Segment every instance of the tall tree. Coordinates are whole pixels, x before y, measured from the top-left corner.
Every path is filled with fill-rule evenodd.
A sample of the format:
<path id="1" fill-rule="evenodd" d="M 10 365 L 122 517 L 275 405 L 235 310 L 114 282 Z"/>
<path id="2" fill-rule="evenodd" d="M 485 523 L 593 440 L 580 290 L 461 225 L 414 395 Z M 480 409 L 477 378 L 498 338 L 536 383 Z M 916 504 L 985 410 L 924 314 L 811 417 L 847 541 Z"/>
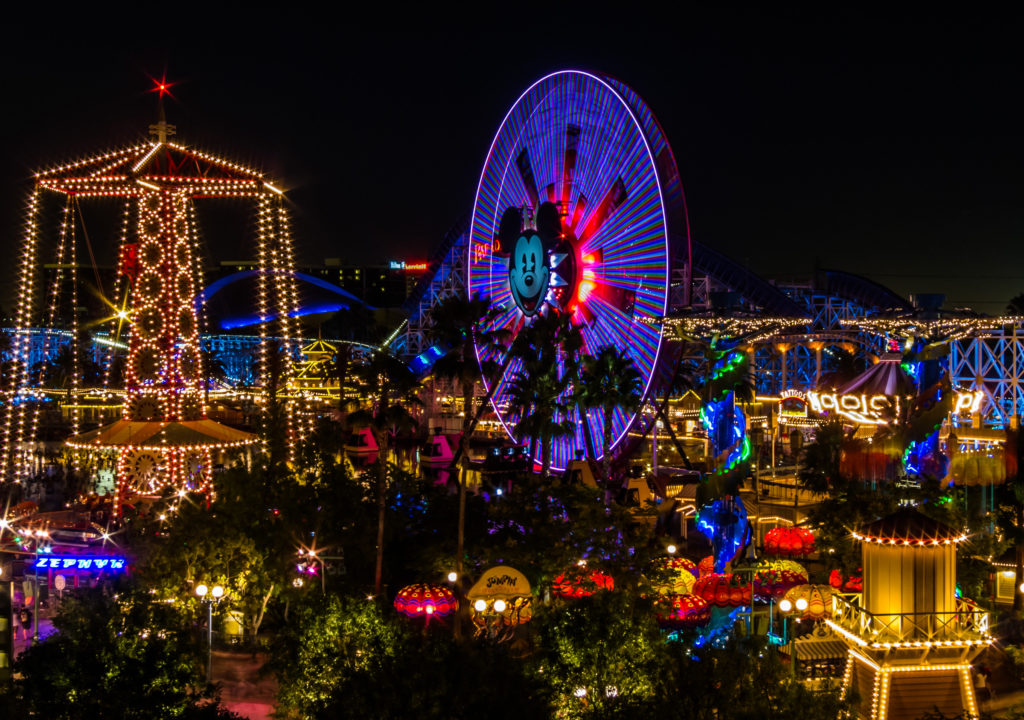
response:
<path id="1" fill-rule="evenodd" d="M 209 391 L 211 382 L 219 381 L 223 382 L 227 380 L 227 370 L 219 352 L 203 349 L 200 352 L 200 359 L 203 375 L 204 405 L 209 405 Z"/>
<path id="2" fill-rule="evenodd" d="M 403 431 L 410 430 L 418 424 L 408 408 L 420 403 L 417 393 L 421 385 L 407 365 L 385 350 L 377 350 L 365 364 L 359 366 L 354 373 L 360 383 L 360 392 L 366 406 L 348 416 L 348 423 L 354 427 L 369 427 L 378 445 L 377 476 L 377 497 L 378 519 L 375 575 L 374 580 L 375 593 L 379 595 L 382 589 L 384 532 L 386 511 L 388 479 L 387 467 L 391 436 Z"/>
<path id="3" fill-rule="evenodd" d="M 509 386 L 509 407 L 521 418 L 515 423 L 514 431 L 521 438 L 530 438 L 530 453 L 532 457 L 538 441 L 541 447 L 541 475 L 546 477 L 550 469 L 553 441 L 570 433 L 573 425 L 568 419 L 568 405 L 562 397 L 567 384 L 559 377 L 555 366 L 543 368 L 533 368 L 513 373 Z"/>
<path id="4" fill-rule="evenodd" d="M 552 312 L 534 318 L 531 324 L 522 328 L 511 345 L 510 355 L 520 362 L 509 383 L 510 407 L 519 419 L 514 430 L 521 438 L 530 437 L 532 455 L 538 440 L 541 445 L 542 475 L 546 476 L 550 467 L 553 440 L 572 431 L 572 423 L 568 418 L 570 389 L 577 375 L 578 361 L 577 354 L 582 345 L 579 328 L 572 323 L 569 313 Z"/>
<path id="5" fill-rule="evenodd" d="M 617 408 L 625 412 L 634 412 L 639 406 L 641 400 L 642 384 L 640 375 L 626 349 L 618 349 L 613 346 L 606 345 L 600 347 L 595 355 L 584 355 L 582 359 L 579 386 L 578 390 L 581 404 L 586 408 L 597 408 L 601 410 L 603 424 L 602 433 L 602 475 L 606 486 L 610 481 L 612 430 L 613 415 Z"/>
<path id="6" fill-rule="evenodd" d="M 1015 296 L 1009 301 L 1006 310 L 1007 314 L 1012 315 L 1020 316 L 1024 315 L 1024 293 Z"/>
<path id="7" fill-rule="evenodd" d="M 343 413 L 347 410 L 349 401 L 346 394 L 346 384 L 349 379 L 352 357 L 352 344 L 345 342 L 339 342 L 334 354 L 329 361 L 324 363 L 324 367 L 326 378 L 338 382 L 338 410 Z"/>
<path id="8" fill-rule="evenodd" d="M 434 375 L 457 384 L 462 397 L 463 419 L 457 454 L 465 460 L 467 453 L 469 440 L 479 416 L 472 409 L 477 385 L 486 378 L 493 379 L 500 366 L 493 358 L 493 352 L 507 336 L 507 332 L 493 327 L 500 310 L 492 307 L 489 301 L 477 295 L 469 300 L 456 296 L 446 299 L 431 312 L 431 325 L 428 332 L 434 342 L 448 350 L 434 365 Z M 457 535 L 456 570 L 460 591 L 464 557 L 467 464 L 463 461 L 459 477 L 459 509 Z M 480 350 L 483 359 L 478 360 Z"/>

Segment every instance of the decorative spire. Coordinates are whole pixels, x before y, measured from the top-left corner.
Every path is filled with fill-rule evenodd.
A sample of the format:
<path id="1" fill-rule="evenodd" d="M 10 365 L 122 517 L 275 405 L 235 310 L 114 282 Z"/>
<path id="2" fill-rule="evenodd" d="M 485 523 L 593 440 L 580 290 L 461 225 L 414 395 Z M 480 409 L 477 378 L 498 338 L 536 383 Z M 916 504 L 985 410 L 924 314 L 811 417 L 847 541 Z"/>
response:
<path id="1" fill-rule="evenodd" d="M 158 81 L 154 81 L 154 86 L 153 91 L 158 93 L 158 122 L 149 126 L 149 133 L 151 137 L 155 137 L 156 141 L 161 144 L 165 143 L 168 137 L 173 136 L 176 132 L 176 126 L 167 123 L 166 118 L 163 98 L 165 94 L 171 95 L 169 88 L 173 84 L 166 82 L 165 76 Z"/>

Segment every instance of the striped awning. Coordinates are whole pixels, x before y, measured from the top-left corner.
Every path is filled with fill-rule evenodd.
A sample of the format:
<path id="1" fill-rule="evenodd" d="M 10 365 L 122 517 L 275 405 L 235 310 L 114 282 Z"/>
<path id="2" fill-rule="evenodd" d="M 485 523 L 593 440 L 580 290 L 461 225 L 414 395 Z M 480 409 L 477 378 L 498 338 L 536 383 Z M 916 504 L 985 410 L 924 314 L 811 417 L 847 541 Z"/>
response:
<path id="1" fill-rule="evenodd" d="M 801 661 L 813 661 L 845 658 L 848 654 L 848 646 L 841 640 L 830 638 L 821 638 L 813 637 L 797 639 L 794 641 L 797 659 Z M 783 652 L 788 648 L 783 647 Z"/>
<path id="2" fill-rule="evenodd" d="M 66 442 L 70 447 L 84 449 L 121 448 L 126 447 L 154 449 L 176 448 L 225 448 L 243 446 L 257 442 L 258 437 L 254 434 L 238 430 L 209 419 L 193 421 L 171 422 L 150 422 L 121 420 L 106 426 L 69 438 Z"/>

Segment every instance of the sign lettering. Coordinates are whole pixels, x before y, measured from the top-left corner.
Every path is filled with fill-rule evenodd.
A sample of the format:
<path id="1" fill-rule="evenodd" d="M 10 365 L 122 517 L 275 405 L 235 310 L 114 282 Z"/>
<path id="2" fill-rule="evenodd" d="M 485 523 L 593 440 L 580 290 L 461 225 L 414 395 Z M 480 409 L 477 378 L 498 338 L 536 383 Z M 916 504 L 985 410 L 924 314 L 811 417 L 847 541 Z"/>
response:
<path id="1" fill-rule="evenodd" d="M 114 571 L 124 570 L 126 566 L 126 559 L 118 556 L 56 556 L 50 555 L 38 557 L 32 566 L 35 570 L 49 569 L 88 571 L 101 571 L 107 569 Z"/>

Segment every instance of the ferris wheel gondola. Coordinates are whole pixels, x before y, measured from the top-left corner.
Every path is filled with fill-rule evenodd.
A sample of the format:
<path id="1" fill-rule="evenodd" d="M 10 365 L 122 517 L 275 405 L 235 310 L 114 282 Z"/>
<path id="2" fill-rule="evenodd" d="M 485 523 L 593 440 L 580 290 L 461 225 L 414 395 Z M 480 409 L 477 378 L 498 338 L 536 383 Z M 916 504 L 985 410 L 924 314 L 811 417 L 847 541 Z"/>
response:
<path id="1" fill-rule="evenodd" d="M 642 378 L 644 396 L 650 391 L 662 358 L 662 329 L 641 319 L 666 315 L 669 308 L 673 259 L 688 248 L 685 207 L 674 157 L 654 117 L 636 93 L 617 80 L 571 69 L 541 78 L 520 96 L 499 127 L 481 173 L 471 221 L 466 280 L 468 294 L 486 297 L 503 310 L 495 323 L 514 334 L 538 316 L 552 312 L 569 313 L 582 331 L 585 352 L 593 354 L 606 345 L 628 352 Z M 552 467 L 560 470 L 589 445 L 602 452 L 603 420 L 599 411 L 588 410 L 588 423 L 580 422 L 579 408 L 569 407 L 566 419 L 574 422 L 574 432 L 553 442 Z M 510 381 L 523 367 L 514 360 L 499 380 L 492 400 L 499 418 L 511 436 L 518 418 L 510 408 Z M 637 414 L 617 408 L 613 417 L 611 452 L 621 445 Z M 500 238 L 510 224 L 522 235 L 514 248 Z M 535 279 L 528 261 L 539 246 L 545 253 Z M 550 227 L 551 206 L 558 209 L 557 237 L 545 237 L 545 227 Z M 593 444 L 583 437 L 588 425 Z"/>

